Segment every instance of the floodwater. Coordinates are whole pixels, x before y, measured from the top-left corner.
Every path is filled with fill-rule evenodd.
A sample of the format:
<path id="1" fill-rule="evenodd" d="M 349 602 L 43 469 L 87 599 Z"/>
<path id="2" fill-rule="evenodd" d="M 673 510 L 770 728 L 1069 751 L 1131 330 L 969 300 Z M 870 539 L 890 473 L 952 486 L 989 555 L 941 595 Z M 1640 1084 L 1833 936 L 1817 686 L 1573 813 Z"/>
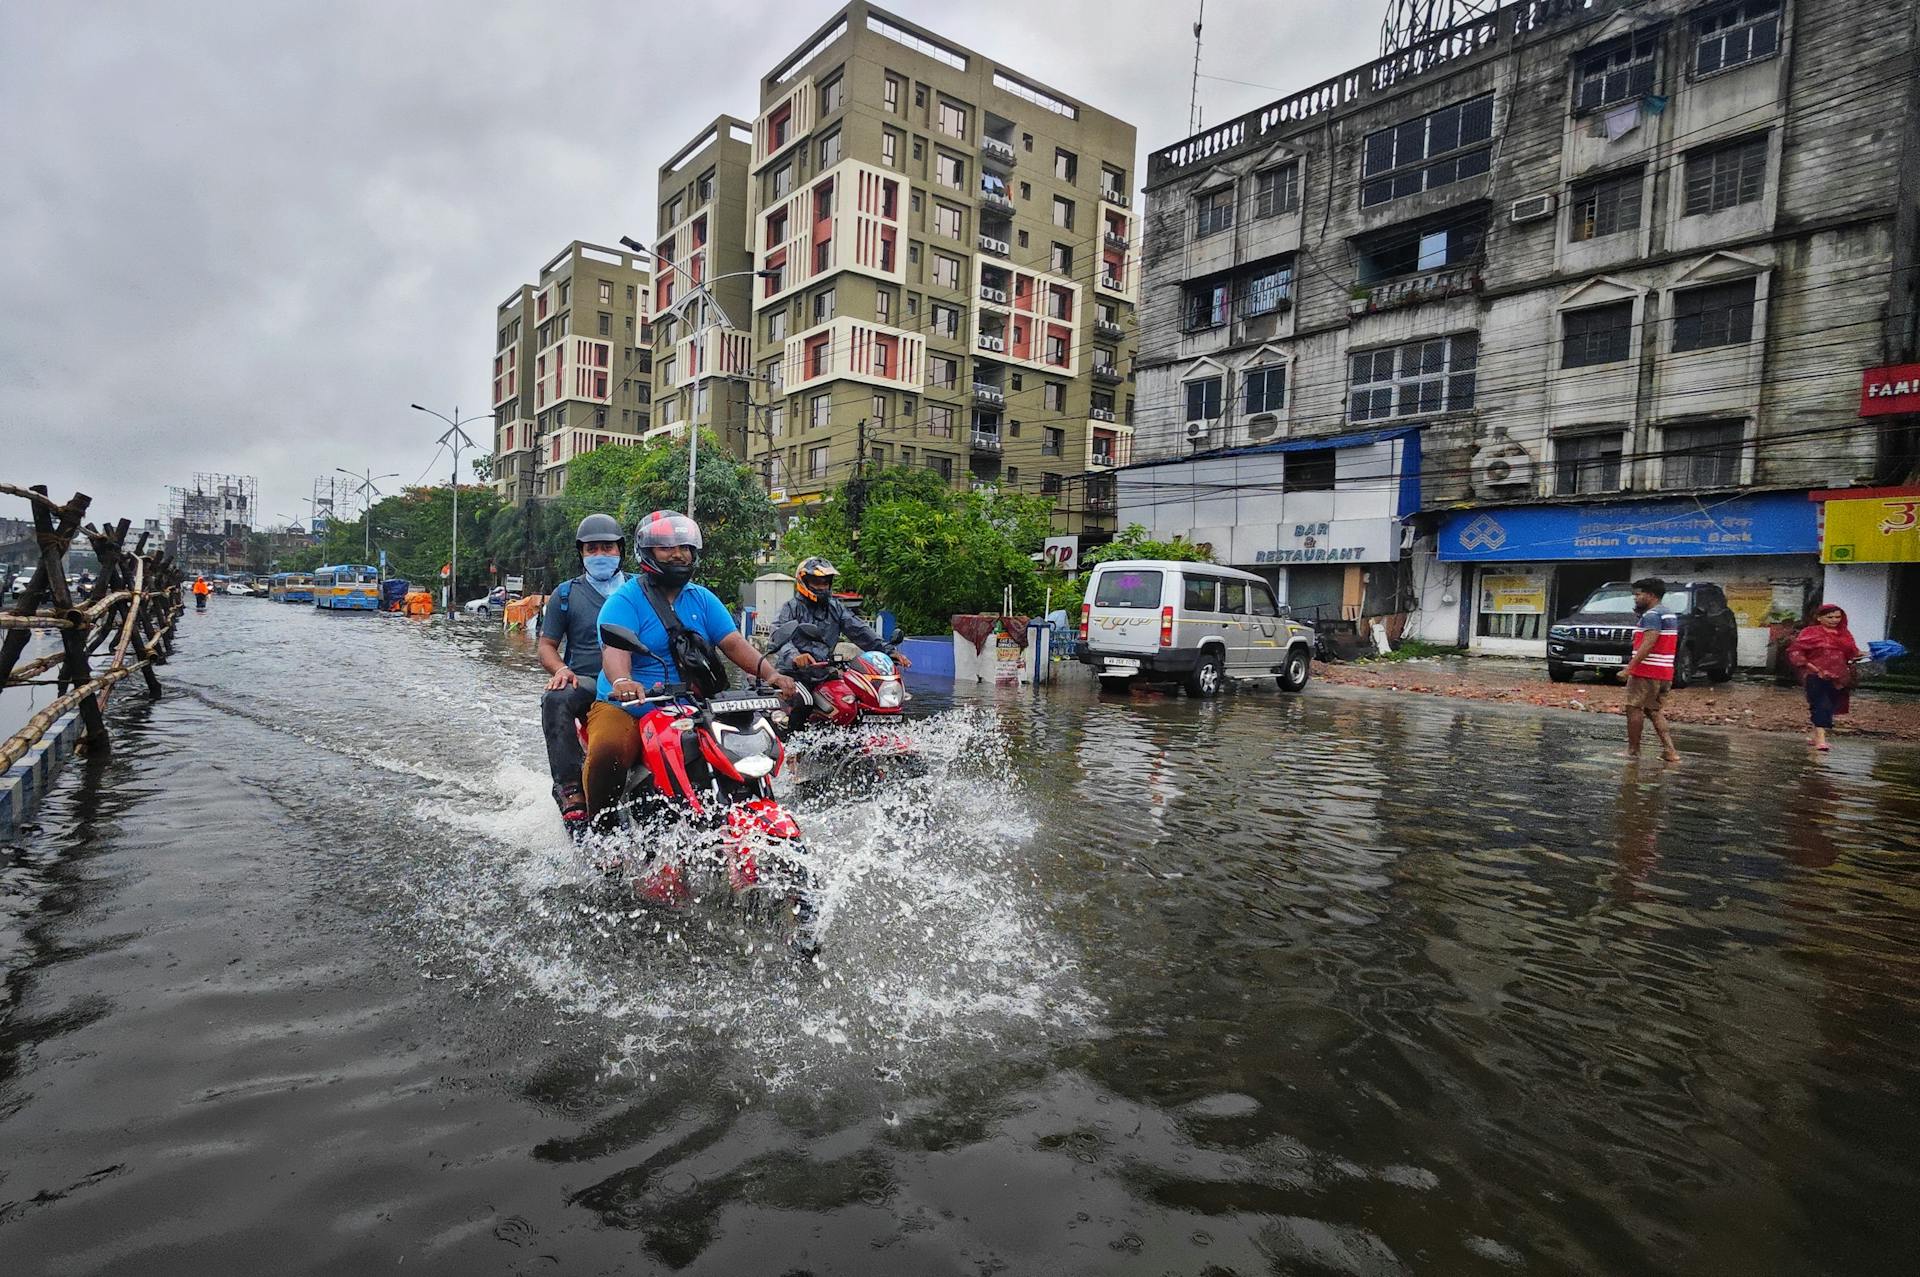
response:
<path id="1" fill-rule="evenodd" d="M 162 702 L 116 697 L 112 759 L 69 769 L 32 830 L 0 857 L 0 1268 L 11 1274 L 141 1273 L 1292 1274 L 1863 1274 L 1913 1271 L 1920 1185 L 1920 753 L 1844 740 L 1823 759 L 1795 739 L 1682 730 L 1683 767 L 1625 769 L 1616 719 L 1315 687 L 1299 698 L 1251 689 L 1217 701 L 924 687 L 914 707 L 934 771 L 867 801 L 817 799 L 798 809 L 830 887 L 824 964 L 801 970 L 724 905 L 664 918 L 616 899 L 558 835 L 542 775 L 531 650 L 498 634 L 235 599 L 188 617 Z"/>

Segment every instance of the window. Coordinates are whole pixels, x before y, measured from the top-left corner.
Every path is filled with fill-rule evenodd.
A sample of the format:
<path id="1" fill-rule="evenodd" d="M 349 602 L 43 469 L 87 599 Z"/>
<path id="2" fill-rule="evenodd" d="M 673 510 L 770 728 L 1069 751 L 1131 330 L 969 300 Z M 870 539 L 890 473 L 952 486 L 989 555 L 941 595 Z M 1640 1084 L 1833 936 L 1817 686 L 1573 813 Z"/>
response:
<path id="1" fill-rule="evenodd" d="M 1685 215 L 1690 216 L 1716 212 L 1759 199 L 1764 185 L 1767 162 L 1767 139 L 1765 134 L 1689 154 L 1686 161 Z"/>
<path id="2" fill-rule="evenodd" d="M 889 289 L 876 287 L 874 308 L 876 320 L 882 323 L 890 324 L 892 313 L 892 297 Z"/>
<path id="3" fill-rule="evenodd" d="M 1183 582 L 1183 612 L 1216 612 L 1217 578 L 1195 575 L 1186 575 Z"/>
<path id="4" fill-rule="evenodd" d="M 939 130 L 949 136 L 959 139 L 964 139 L 966 132 L 966 115 L 964 109 L 942 100 L 938 105 L 936 124 Z"/>
<path id="5" fill-rule="evenodd" d="M 935 283 L 948 288 L 958 288 L 960 280 L 960 263 L 958 259 L 949 255 L 935 252 L 933 256 L 933 278 Z"/>
<path id="6" fill-rule="evenodd" d="M 1221 580 L 1219 584 L 1220 595 L 1218 611 L 1223 614 L 1232 615 L 1245 615 L 1247 611 L 1247 582 L 1232 580 Z"/>
<path id="7" fill-rule="evenodd" d="M 929 317 L 931 330 L 934 335 L 951 338 L 958 336 L 961 311 L 952 306 L 936 302 L 931 304 Z"/>
<path id="8" fill-rule="evenodd" d="M 1696 21 L 1694 70 L 1703 75 L 1737 66 L 1772 55 L 1779 48 L 1780 0 L 1748 0 L 1744 3 L 1729 5 Z"/>
<path id="9" fill-rule="evenodd" d="M 883 90 L 883 107 L 887 112 L 897 114 L 900 110 L 901 93 L 905 82 L 899 77 L 887 73 L 884 79 Z"/>
<path id="10" fill-rule="evenodd" d="M 1072 152 L 1056 148 L 1054 170 L 1056 179 L 1070 185 L 1076 184 L 1077 176 L 1077 158 Z"/>
<path id="11" fill-rule="evenodd" d="M 1064 367 L 1068 361 L 1068 342 L 1066 337 L 1049 334 L 1045 341 L 1045 360 L 1048 364 Z"/>
<path id="12" fill-rule="evenodd" d="M 953 462 L 951 457 L 929 454 L 926 459 L 927 466 L 940 476 L 943 481 L 951 482 L 953 475 Z"/>
<path id="13" fill-rule="evenodd" d="M 790 163 L 777 168 L 772 175 L 772 191 L 774 201 L 783 198 L 792 191 L 792 167 Z"/>
<path id="14" fill-rule="evenodd" d="M 937 182 L 954 190 L 964 190 L 964 165 L 960 159 L 944 152 L 937 152 L 935 159 L 935 177 Z"/>
<path id="15" fill-rule="evenodd" d="M 1057 275 L 1070 275 L 1072 270 L 1073 254 L 1070 246 L 1056 242 L 1051 245 L 1050 260 L 1050 271 Z"/>
<path id="16" fill-rule="evenodd" d="M 770 342 L 783 340 L 787 336 L 788 326 L 788 314 L 784 305 L 769 312 L 766 322 L 766 339 Z"/>
<path id="17" fill-rule="evenodd" d="M 1234 215 L 1233 189 L 1228 188 L 1202 194 L 1196 198 L 1196 217 L 1195 239 L 1202 239 L 1232 227 Z"/>
<path id="18" fill-rule="evenodd" d="M 1465 215 L 1455 213 L 1400 226 L 1356 242 L 1360 283 L 1370 283 L 1401 276 L 1439 270 L 1471 262 L 1479 256 L 1486 229 L 1485 214 Z"/>
<path id="19" fill-rule="evenodd" d="M 1286 365 L 1264 365 L 1247 369 L 1242 375 L 1244 394 L 1244 411 L 1248 414 L 1280 412 L 1284 407 L 1287 373 Z"/>
<path id="20" fill-rule="evenodd" d="M 783 436 L 785 432 L 786 416 L 786 405 L 777 403 L 768 407 L 766 420 L 769 437 L 778 438 Z"/>
<path id="21" fill-rule="evenodd" d="M 1736 421 L 1665 427 L 1662 432 L 1662 487 L 1728 487 L 1738 482 L 1739 463 L 1744 442 L 1743 423 Z"/>
<path id="22" fill-rule="evenodd" d="M 1056 472 L 1043 472 L 1040 485 L 1040 491 L 1042 495 L 1058 495 L 1062 489 L 1062 476 Z"/>
<path id="23" fill-rule="evenodd" d="M 1282 493 L 1334 491 L 1336 476 L 1336 450 L 1328 448 L 1288 452 L 1283 462 Z"/>
<path id="24" fill-rule="evenodd" d="M 876 375 L 883 376 L 888 375 L 888 355 L 889 347 L 882 343 L 875 343 L 872 352 L 873 365 Z"/>
<path id="25" fill-rule="evenodd" d="M 1756 288 L 1753 277 L 1729 283 L 1684 290 L 1674 294 L 1673 351 L 1679 352 L 1746 343 L 1751 341 Z"/>
<path id="26" fill-rule="evenodd" d="M 601 304 L 611 304 L 613 292 L 611 281 L 599 281 L 599 300 Z"/>
<path id="27" fill-rule="evenodd" d="M 560 284 L 559 289 L 559 304 L 564 307 L 569 304 L 570 298 L 570 281 L 563 280 Z"/>
<path id="28" fill-rule="evenodd" d="M 1262 268 L 1241 280 L 1241 313 L 1244 318 L 1276 312 L 1290 298 L 1292 268 L 1291 263 Z"/>
<path id="29" fill-rule="evenodd" d="M 819 394 L 811 398 L 809 405 L 809 425 L 813 428 L 824 428 L 830 422 L 831 404 L 831 394 Z"/>
<path id="30" fill-rule="evenodd" d="M 1295 162 L 1268 169 L 1256 175 L 1256 217 L 1268 217 L 1297 210 L 1299 201 L 1299 189 L 1298 185 L 1299 165 Z"/>
<path id="31" fill-rule="evenodd" d="M 598 322 L 598 335 L 603 336 L 610 336 L 611 326 L 611 315 L 601 311 L 597 316 Z"/>
<path id="32" fill-rule="evenodd" d="M 904 467 L 911 467 L 915 461 L 914 450 L 911 446 L 902 445 L 899 449 L 899 466 Z"/>
<path id="33" fill-rule="evenodd" d="M 1184 382 L 1186 406 L 1186 420 L 1190 421 L 1218 419 L 1222 411 L 1223 377 L 1213 376 Z"/>
<path id="34" fill-rule="evenodd" d="M 1069 321 L 1072 317 L 1070 307 L 1070 294 L 1063 289 L 1050 285 L 1046 290 L 1046 313 L 1050 318 Z"/>
<path id="35" fill-rule="evenodd" d="M 1609 492 L 1620 490 L 1624 435 L 1620 431 L 1572 436 L 1560 439 L 1555 444 L 1555 490 L 1557 495 L 1577 495 Z"/>
<path id="36" fill-rule="evenodd" d="M 828 447 L 824 445 L 810 447 L 807 451 L 807 476 L 809 480 L 820 480 L 826 477 L 828 466 Z"/>
<path id="37" fill-rule="evenodd" d="M 952 206 L 936 203 L 934 210 L 934 228 L 937 233 L 950 238 L 960 239 L 962 232 L 962 217 L 961 210 Z"/>
<path id="38" fill-rule="evenodd" d="M 1563 349 L 1562 368 L 1577 368 L 1621 362 L 1628 358 L 1633 324 L 1633 302 L 1623 302 L 1568 311 L 1563 316 Z"/>
<path id="39" fill-rule="evenodd" d="M 1064 452 L 1066 433 L 1064 429 L 1044 426 L 1041 447 L 1042 456 L 1062 456 Z"/>
<path id="40" fill-rule="evenodd" d="M 928 357 L 929 385 L 935 388 L 952 389 L 957 386 L 959 362 L 956 358 L 938 355 Z"/>
<path id="41" fill-rule="evenodd" d="M 1643 187 L 1643 174 L 1637 169 L 1630 173 L 1606 177 L 1574 186 L 1572 193 L 1573 204 L 1569 232 L 1570 241 L 1581 242 L 1638 228 L 1640 221 Z"/>
<path id="42" fill-rule="evenodd" d="M 833 79 L 822 85 L 819 91 L 819 112 L 824 114 L 838 110 L 844 105 L 845 99 L 844 76 L 835 76 Z"/>
<path id="43" fill-rule="evenodd" d="M 713 170 L 707 170 L 698 180 L 696 188 L 696 198 L 702 205 L 711 202 L 713 195 L 715 174 Z M 630 286 L 629 295 L 633 291 Z"/>
<path id="44" fill-rule="evenodd" d="M 1477 359 L 1477 335 L 1464 334 L 1451 337 L 1434 338 L 1350 355 L 1350 421 L 1384 420 L 1392 417 L 1459 411 L 1473 408 Z"/>
<path id="45" fill-rule="evenodd" d="M 1188 287 L 1185 297 L 1185 331 L 1192 332 L 1207 330 L 1223 326 L 1229 318 L 1230 296 L 1230 283 L 1224 279 Z"/>
<path id="46" fill-rule="evenodd" d="M 952 406 L 929 403 L 927 407 L 927 432 L 930 437 L 947 438 L 952 437 L 955 412 Z"/>
<path id="47" fill-rule="evenodd" d="M 1655 86 L 1655 62 L 1659 37 L 1649 31 L 1596 52 L 1584 55 L 1576 61 L 1575 111 L 1587 112 L 1626 102 L 1653 93 Z"/>
<path id="48" fill-rule="evenodd" d="M 1049 381 L 1043 385 L 1043 406 L 1045 410 L 1052 412 L 1065 412 L 1065 386 L 1061 383 Z"/>
<path id="49" fill-rule="evenodd" d="M 820 323 L 833 319 L 836 312 L 836 290 L 831 287 L 814 296 L 812 300 L 812 313 L 814 323 Z"/>
<path id="50" fill-rule="evenodd" d="M 883 130 L 881 141 L 882 162 L 885 167 L 897 167 L 898 134 L 891 130 Z"/>
<path id="51" fill-rule="evenodd" d="M 1006 484 L 1011 487 L 1017 487 L 1019 480 L 1019 471 L 1017 466 L 1009 466 L 1006 471 L 1005 478 Z"/>
<path id="52" fill-rule="evenodd" d="M 1362 207 L 1373 207 L 1488 172 L 1493 114 L 1493 94 L 1487 94 L 1367 135 L 1363 149 Z"/>
<path id="53" fill-rule="evenodd" d="M 1072 229 L 1074 222 L 1074 207 L 1073 202 L 1062 197 L 1054 196 L 1052 202 L 1052 221 L 1055 226 L 1065 229 Z"/>
<path id="54" fill-rule="evenodd" d="M 820 140 L 818 151 L 819 158 L 818 169 L 824 170 L 839 162 L 842 152 L 842 144 L 840 131 L 836 130 Z"/>

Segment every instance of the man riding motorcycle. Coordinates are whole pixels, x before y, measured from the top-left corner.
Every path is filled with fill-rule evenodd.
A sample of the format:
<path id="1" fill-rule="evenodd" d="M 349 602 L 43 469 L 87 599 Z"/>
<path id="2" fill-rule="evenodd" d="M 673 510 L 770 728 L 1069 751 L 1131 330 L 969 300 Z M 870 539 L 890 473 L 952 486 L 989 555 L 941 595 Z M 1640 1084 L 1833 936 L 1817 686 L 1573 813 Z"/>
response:
<path id="1" fill-rule="evenodd" d="M 619 799 L 626 776 L 640 752 L 639 719 L 654 709 L 644 706 L 637 715 L 625 705 L 642 698 L 653 682 L 693 684 L 725 677 L 711 651 L 715 648 L 751 677 L 763 678 L 789 697 L 797 693 L 796 683 L 746 641 L 718 597 L 693 581 L 704 540 L 697 522 L 678 512 L 664 509 L 643 517 L 633 535 L 638 571 L 612 593 L 600 610 L 599 623 L 620 625 L 632 630 L 653 655 L 640 657 L 616 648 L 602 648 L 596 698 L 586 718 L 587 745 L 584 778 L 589 819 L 600 820 Z M 671 633 L 662 614 L 670 610 L 681 634 Z"/>
<path id="2" fill-rule="evenodd" d="M 538 656 L 550 676 L 543 699 L 541 717 L 556 804 L 570 832 L 582 832 L 588 815 L 583 786 L 584 755 L 576 733 L 575 721 L 586 719 L 597 694 L 594 682 L 601 672 L 602 656 L 597 623 L 604 602 L 627 578 L 621 567 L 626 554 L 627 534 L 616 519 L 602 512 L 586 516 L 577 527 L 575 542 L 582 573 L 558 586 L 548 600 L 539 627 Z"/>
<path id="3" fill-rule="evenodd" d="M 902 669 L 912 664 L 832 594 L 837 570 L 827 559 L 815 555 L 803 561 L 796 572 L 795 596 L 784 606 L 774 622 L 770 636 L 773 660 L 782 671 L 809 682 L 830 674 L 834 651 L 844 635 L 865 650 L 885 650 Z M 815 707 L 810 699 L 793 710 L 789 719 L 794 729 L 802 726 Z"/>

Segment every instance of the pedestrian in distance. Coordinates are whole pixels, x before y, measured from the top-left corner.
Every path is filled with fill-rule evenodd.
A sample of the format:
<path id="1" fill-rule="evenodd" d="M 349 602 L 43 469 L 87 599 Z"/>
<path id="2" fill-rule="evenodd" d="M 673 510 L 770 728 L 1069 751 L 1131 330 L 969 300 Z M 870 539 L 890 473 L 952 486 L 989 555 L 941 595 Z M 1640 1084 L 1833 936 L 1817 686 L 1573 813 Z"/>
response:
<path id="1" fill-rule="evenodd" d="M 1632 582 L 1635 610 L 1639 617 L 1632 653 L 1625 668 L 1627 688 L 1626 703 L 1628 757 L 1639 757 L 1644 720 L 1650 719 L 1662 746 L 1662 758 L 1669 763 L 1679 761 L 1664 711 L 1664 703 L 1672 687 L 1679 634 L 1679 618 L 1661 604 L 1668 587 L 1662 579 L 1649 577 Z"/>
<path id="2" fill-rule="evenodd" d="M 1861 659 L 1861 650 L 1849 630 L 1847 614 L 1838 604 L 1826 603 L 1815 610 L 1814 623 L 1804 628 L 1790 643 L 1786 652 L 1788 663 L 1804 686 L 1813 731 L 1809 742 L 1816 751 L 1829 751 L 1827 732 L 1832 728 L 1835 715 L 1850 712 L 1850 691 L 1857 679 L 1853 663 Z"/>
<path id="3" fill-rule="evenodd" d="M 196 604 L 196 611 L 206 611 L 208 597 L 211 592 L 210 584 L 203 575 L 198 575 L 193 583 L 192 588 Z"/>
<path id="4" fill-rule="evenodd" d="M 583 786 L 584 754 L 575 723 L 585 723 L 595 699 L 603 661 L 597 623 L 603 603 L 625 582 L 626 532 L 615 518 L 602 512 L 586 515 L 576 530 L 576 552 L 583 572 L 558 586 L 549 598 L 539 626 L 538 657 L 549 675 L 542 701 L 542 724 L 555 800 L 568 831 L 577 838 L 586 829 L 587 809 Z"/>

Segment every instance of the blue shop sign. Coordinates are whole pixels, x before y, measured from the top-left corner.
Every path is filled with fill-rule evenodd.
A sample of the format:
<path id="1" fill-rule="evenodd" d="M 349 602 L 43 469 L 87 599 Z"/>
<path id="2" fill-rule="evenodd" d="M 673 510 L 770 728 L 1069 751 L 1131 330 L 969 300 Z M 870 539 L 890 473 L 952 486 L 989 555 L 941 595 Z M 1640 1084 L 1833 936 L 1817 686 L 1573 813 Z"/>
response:
<path id="1" fill-rule="evenodd" d="M 1819 552 L 1816 508 L 1803 491 L 1618 503 L 1502 507 L 1456 512 L 1445 517 L 1439 535 L 1439 557 L 1447 561 L 1510 561 L 1696 557 L 1810 554 Z"/>

